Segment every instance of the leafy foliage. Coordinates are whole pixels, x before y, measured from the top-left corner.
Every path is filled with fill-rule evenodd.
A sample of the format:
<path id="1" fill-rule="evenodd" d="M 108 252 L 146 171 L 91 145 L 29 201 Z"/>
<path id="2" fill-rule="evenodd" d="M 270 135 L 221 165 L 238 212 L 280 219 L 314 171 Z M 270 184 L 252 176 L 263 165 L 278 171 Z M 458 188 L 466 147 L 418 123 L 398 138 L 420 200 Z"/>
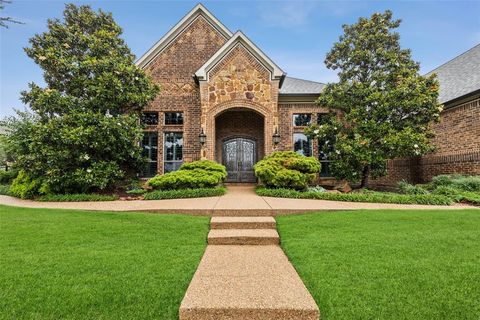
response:
<path id="1" fill-rule="evenodd" d="M 226 170 L 224 166 L 213 161 L 207 160 L 201 160 L 188 163 L 183 163 L 179 170 L 162 175 L 158 175 L 150 179 L 147 184 L 155 189 L 167 190 L 178 189 L 205 188 L 212 188 L 224 182 L 227 176 Z"/>
<path id="2" fill-rule="evenodd" d="M 29 199 L 33 198 L 37 195 L 42 194 L 47 194 L 49 191 L 48 186 L 45 182 L 41 177 L 32 178 L 25 170 L 21 170 L 18 175 L 13 181 L 10 187 L 10 193 L 14 196 L 24 199 Z"/>
<path id="3" fill-rule="evenodd" d="M 0 184 L 10 184 L 17 176 L 19 172 L 17 169 L 11 169 L 7 171 L 3 170 L 0 170 Z"/>
<path id="4" fill-rule="evenodd" d="M 30 90 L 22 93 L 22 100 L 32 108 L 33 114 L 19 112 L 17 117 L 7 119 L 7 152 L 12 155 L 15 165 L 23 170 L 22 179 L 18 180 L 12 188 L 24 196 L 33 196 L 38 189 L 28 187 L 29 192 L 20 192 L 20 181 L 40 181 L 50 193 L 83 193 L 110 188 L 121 179 L 136 172 L 143 166 L 144 162 L 138 142 L 142 134 L 138 114 L 155 96 L 159 88 L 134 63 L 134 57 L 129 48 L 120 37 L 122 31 L 109 13 L 93 11 L 90 7 L 67 4 L 64 13 L 64 22 L 58 19 L 48 20 L 48 31 L 34 36 L 30 41 L 30 47 L 24 50 L 43 70 L 46 87 L 42 88 L 34 83 L 30 83 Z"/>
<path id="5" fill-rule="evenodd" d="M 72 202 L 93 201 L 110 201 L 117 200 L 119 196 L 113 195 L 89 194 L 47 194 L 49 195 L 44 195 L 37 198 L 36 200 L 44 202 Z"/>
<path id="6" fill-rule="evenodd" d="M 440 175 L 432 178 L 432 183 L 435 187 L 446 186 L 452 187 L 463 191 L 480 192 L 480 176 L 475 176 L 453 175 Z"/>
<path id="7" fill-rule="evenodd" d="M 271 187 L 284 187 L 298 189 L 306 189 L 310 183 L 312 183 L 320 169 L 320 163 L 315 157 L 306 157 L 298 154 L 292 151 L 277 151 L 267 156 L 255 164 L 254 168 L 255 174 L 261 181 L 265 185 Z"/>
<path id="8" fill-rule="evenodd" d="M 429 139 L 433 134 L 430 124 L 438 119 L 442 108 L 438 103 L 438 83 L 435 75 L 427 76 L 419 76 L 419 64 L 411 59 L 410 50 L 400 49 L 399 34 L 393 31 L 400 26 L 400 20 L 393 20 L 391 10 L 384 13 L 375 13 L 369 18 L 360 18 L 357 23 L 343 26 L 344 33 L 328 54 L 325 61 L 328 68 L 339 71 L 339 82 L 327 84 L 316 103 L 328 108 L 334 113 L 343 116 L 333 117 L 325 123 L 312 126 L 305 131 L 309 136 L 323 140 L 329 136 L 335 136 L 334 149 L 324 150 L 332 161 L 330 168 L 335 177 L 353 182 L 361 181 L 364 187 L 368 176 L 378 177 L 386 174 L 386 164 L 388 159 L 397 157 L 420 156 L 432 150 Z"/>
<path id="9" fill-rule="evenodd" d="M 201 188 L 189 189 L 167 190 L 156 190 L 146 193 L 144 197 L 145 200 L 154 200 L 171 199 L 190 198 L 209 197 L 220 196 L 226 193 L 226 187 L 215 187 L 213 188 Z"/>
<path id="10" fill-rule="evenodd" d="M 443 195 L 425 194 L 416 194 L 410 195 L 393 193 L 381 192 L 349 193 L 314 192 L 308 191 L 303 192 L 297 190 L 281 188 L 275 189 L 260 187 L 256 189 L 256 193 L 261 196 L 304 199 L 313 199 L 339 201 L 358 202 L 381 203 L 413 204 L 436 205 L 450 205 L 452 202 L 451 198 Z"/>
<path id="11" fill-rule="evenodd" d="M 10 191 L 10 185 L 0 184 L 0 195 L 8 195 L 8 196 L 12 195 Z"/>
<path id="12" fill-rule="evenodd" d="M 420 186 L 410 184 L 404 181 L 400 181 L 399 183 L 398 181 L 398 186 L 401 193 L 406 194 L 428 194 L 429 192 L 425 189 Z"/>

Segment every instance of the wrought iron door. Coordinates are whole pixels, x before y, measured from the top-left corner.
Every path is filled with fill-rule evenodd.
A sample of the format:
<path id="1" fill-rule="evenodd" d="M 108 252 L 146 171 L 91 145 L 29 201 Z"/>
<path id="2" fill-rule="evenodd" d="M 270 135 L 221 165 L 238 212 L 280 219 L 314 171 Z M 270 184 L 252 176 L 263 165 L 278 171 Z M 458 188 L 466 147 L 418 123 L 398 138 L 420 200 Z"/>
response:
<path id="1" fill-rule="evenodd" d="M 250 139 L 238 138 L 228 140 L 223 143 L 223 163 L 225 166 L 228 174 L 227 177 L 227 182 L 256 182 L 253 167 L 256 161 L 256 142 Z"/>

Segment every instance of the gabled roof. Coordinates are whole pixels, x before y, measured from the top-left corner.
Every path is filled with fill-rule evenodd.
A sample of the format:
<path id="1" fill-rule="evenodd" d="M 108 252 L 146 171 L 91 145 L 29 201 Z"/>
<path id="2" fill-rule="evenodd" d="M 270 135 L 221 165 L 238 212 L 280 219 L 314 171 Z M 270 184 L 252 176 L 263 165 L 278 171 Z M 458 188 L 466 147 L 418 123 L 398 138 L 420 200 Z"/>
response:
<path id="1" fill-rule="evenodd" d="M 306 80 L 290 77 L 286 76 L 284 80 L 283 84 L 280 90 L 280 95 L 293 95 L 310 94 L 314 94 L 318 95 L 324 88 L 325 84 L 317 82 Z"/>
<path id="2" fill-rule="evenodd" d="M 153 46 L 142 56 L 136 61 L 136 65 L 143 68 L 159 54 L 165 48 L 186 28 L 199 16 L 203 17 L 218 31 L 222 34 L 225 39 L 229 39 L 232 35 L 231 31 L 226 27 L 205 8 L 202 4 L 198 4 L 188 13 L 166 34 Z"/>
<path id="3" fill-rule="evenodd" d="M 198 80 L 208 80 L 208 74 L 211 69 L 226 55 L 233 49 L 238 46 L 242 46 L 248 51 L 266 68 L 270 71 L 272 80 L 276 79 L 279 80 L 284 76 L 284 72 L 266 55 L 249 39 L 240 31 L 237 31 L 205 64 L 201 67 L 198 70 L 195 74 Z"/>
<path id="4" fill-rule="evenodd" d="M 434 73 L 436 73 L 440 84 L 439 103 L 445 103 L 480 90 L 480 43 L 474 47 L 449 61 L 428 73 L 427 75 Z"/>

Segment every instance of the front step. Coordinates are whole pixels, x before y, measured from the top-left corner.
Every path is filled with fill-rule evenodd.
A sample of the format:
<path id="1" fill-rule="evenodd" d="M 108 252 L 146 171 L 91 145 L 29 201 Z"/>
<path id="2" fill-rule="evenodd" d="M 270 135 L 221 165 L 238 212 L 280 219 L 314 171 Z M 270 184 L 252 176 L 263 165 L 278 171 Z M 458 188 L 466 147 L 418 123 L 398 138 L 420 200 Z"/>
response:
<path id="1" fill-rule="evenodd" d="M 276 229 L 276 220 L 272 217 L 212 217 L 210 223 L 211 229 Z"/>
<path id="2" fill-rule="evenodd" d="M 208 235 L 208 244 L 211 245 L 272 245 L 279 244 L 279 235 L 275 229 L 211 229 Z"/>

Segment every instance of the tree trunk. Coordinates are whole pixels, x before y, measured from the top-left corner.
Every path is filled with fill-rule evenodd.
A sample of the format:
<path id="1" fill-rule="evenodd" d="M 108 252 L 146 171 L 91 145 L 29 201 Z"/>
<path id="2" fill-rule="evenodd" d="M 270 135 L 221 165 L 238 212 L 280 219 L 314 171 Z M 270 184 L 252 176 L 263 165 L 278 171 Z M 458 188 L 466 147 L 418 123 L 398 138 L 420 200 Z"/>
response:
<path id="1" fill-rule="evenodd" d="M 370 165 L 367 165 L 363 168 L 362 177 L 360 188 L 365 188 L 368 182 L 369 177 L 370 173 Z"/>

